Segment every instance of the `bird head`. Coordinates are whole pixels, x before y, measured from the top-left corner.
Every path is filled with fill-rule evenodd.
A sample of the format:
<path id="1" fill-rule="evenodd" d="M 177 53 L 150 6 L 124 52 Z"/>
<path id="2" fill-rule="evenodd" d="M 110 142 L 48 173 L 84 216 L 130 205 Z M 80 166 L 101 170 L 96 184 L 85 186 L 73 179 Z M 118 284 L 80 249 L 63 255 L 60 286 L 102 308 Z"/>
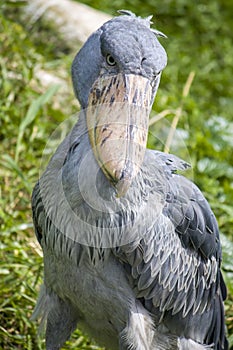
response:
<path id="1" fill-rule="evenodd" d="M 72 77 L 75 93 L 85 113 L 90 142 L 97 162 L 107 178 L 115 188 L 119 198 L 127 192 L 133 179 L 137 174 L 143 161 L 147 140 L 149 114 L 159 85 L 161 73 L 167 62 L 166 52 L 159 42 L 156 36 L 165 36 L 160 32 L 150 28 L 150 17 L 144 19 L 126 11 L 120 11 L 123 15 L 106 22 L 102 27 L 92 34 L 76 56 L 72 65 Z"/>

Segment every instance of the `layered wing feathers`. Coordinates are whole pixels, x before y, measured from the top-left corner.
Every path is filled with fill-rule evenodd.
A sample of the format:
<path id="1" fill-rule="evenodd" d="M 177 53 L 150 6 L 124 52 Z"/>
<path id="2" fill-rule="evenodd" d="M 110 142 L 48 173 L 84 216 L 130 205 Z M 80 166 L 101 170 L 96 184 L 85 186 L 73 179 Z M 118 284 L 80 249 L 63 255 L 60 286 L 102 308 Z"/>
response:
<path id="1" fill-rule="evenodd" d="M 165 322 L 176 330 L 176 323 L 180 323 L 179 334 L 190 338 L 195 331 L 196 340 L 208 344 L 214 343 L 214 349 L 224 349 L 224 315 L 222 299 L 226 297 L 226 289 L 220 272 L 221 252 L 217 222 L 207 202 L 197 187 L 184 177 L 174 174 L 174 167 L 165 165 L 167 176 L 167 186 L 168 190 L 161 215 L 156 218 L 153 228 L 142 237 L 138 244 L 127 245 L 116 249 L 115 253 L 123 263 L 127 266 L 127 270 L 137 298 L 141 299 L 147 309 L 154 314 L 158 323 Z"/>

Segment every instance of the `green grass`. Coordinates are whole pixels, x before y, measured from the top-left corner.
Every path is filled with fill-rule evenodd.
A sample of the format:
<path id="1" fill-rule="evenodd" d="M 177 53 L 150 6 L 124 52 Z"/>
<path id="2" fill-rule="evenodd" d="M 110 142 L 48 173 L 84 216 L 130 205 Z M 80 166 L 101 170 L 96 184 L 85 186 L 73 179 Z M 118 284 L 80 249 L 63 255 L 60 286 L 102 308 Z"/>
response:
<path id="1" fill-rule="evenodd" d="M 0 1 L 0 88 L 1 92 L 0 107 L 0 224 L 1 230 L 0 253 L 0 349 L 44 349 L 44 341 L 37 337 L 37 326 L 29 320 L 34 307 L 43 275 L 43 263 L 41 250 L 35 239 L 32 224 L 30 202 L 32 189 L 39 175 L 42 154 L 49 136 L 61 122 L 77 111 L 70 80 L 69 72 L 71 62 L 74 55 L 61 37 L 57 35 L 53 27 L 40 21 L 32 26 L 21 21 L 17 4 L 23 5 L 23 1 Z M 110 6 L 108 2 L 91 2 L 92 6 L 97 6 L 111 13 L 115 13 L 114 4 L 119 8 L 129 8 L 138 14 L 145 15 L 156 13 L 158 28 L 166 33 L 169 38 L 163 41 L 169 56 L 169 64 L 164 72 L 154 108 L 157 112 L 166 111 L 166 119 L 152 125 L 150 130 L 149 147 L 164 149 L 172 122 L 185 141 L 185 146 L 173 140 L 169 150 L 191 161 L 193 168 L 192 177 L 206 195 L 217 217 L 222 235 L 223 253 L 223 270 L 229 292 L 229 296 L 226 306 L 226 316 L 230 343 L 233 347 L 233 246 L 232 242 L 233 222 L 233 159 L 232 154 L 233 144 L 232 137 L 233 131 L 232 102 L 233 88 L 229 80 L 232 75 L 232 65 L 233 49 L 231 43 L 231 17 L 227 14 L 232 13 L 228 2 L 214 0 L 207 6 L 203 2 L 166 0 L 154 9 L 153 1 L 146 0 L 143 5 L 138 1 L 118 1 Z M 66 72 L 65 78 L 70 88 L 70 94 L 61 93 L 62 86 L 56 85 L 44 87 L 36 72 L 39 68 L 55 75 Z M 78 330 L 63 349 L 98 349 L 84 336 Z M 186 81 L 194 71 L 193 81 Z M 158 135 L 160 142 L 155 141 L 154 135 Z"/>

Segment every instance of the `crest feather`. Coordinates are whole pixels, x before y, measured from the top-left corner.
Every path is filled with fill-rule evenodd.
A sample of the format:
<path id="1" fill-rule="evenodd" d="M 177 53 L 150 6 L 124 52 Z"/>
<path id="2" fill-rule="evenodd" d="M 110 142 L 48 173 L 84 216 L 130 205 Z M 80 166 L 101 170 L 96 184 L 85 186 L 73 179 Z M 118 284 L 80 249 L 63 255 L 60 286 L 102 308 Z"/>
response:
<path id="1" fill-rule="evenodd" d="M 150 28 L 150 25 L 154 23 L 150 20 L 153 18 L 153 15 L 151 15 L 145 18 L 138 16 L 132 12 L 131 11 L 122 9 L 123 10 L 120 10 L 116 11 L 122 15 L 126 15 L 129 16 L 133 18 L 137 18 L 145 23 L 147 27 L 149 27 L 152 32 L 158 37 L 168 38 L 167 37 L 164 33 L 161 32 L 156 29 Z"/>

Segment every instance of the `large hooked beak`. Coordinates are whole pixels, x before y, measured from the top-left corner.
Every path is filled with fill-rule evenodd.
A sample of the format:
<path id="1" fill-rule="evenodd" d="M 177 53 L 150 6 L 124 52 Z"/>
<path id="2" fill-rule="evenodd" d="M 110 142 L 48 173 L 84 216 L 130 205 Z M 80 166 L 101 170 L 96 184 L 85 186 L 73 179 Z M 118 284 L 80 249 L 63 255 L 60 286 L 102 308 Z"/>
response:
<path id="1" fill-rule="evenodd" d="M 118 198 L 122 196 L 127 192 L 133 179 L 137 174 L 143 161 L 147 140 L 149 115 L 151 107 L 152 88 L 150 82 L 147 78 L 137 75 L 129 74 L 127 75 L 120 74 L 104 78 L 100 78 L 95 81 L 90 92 L 86 117 L 90 141 L 96 159 L 103 172 L 116 189 Z"/>

